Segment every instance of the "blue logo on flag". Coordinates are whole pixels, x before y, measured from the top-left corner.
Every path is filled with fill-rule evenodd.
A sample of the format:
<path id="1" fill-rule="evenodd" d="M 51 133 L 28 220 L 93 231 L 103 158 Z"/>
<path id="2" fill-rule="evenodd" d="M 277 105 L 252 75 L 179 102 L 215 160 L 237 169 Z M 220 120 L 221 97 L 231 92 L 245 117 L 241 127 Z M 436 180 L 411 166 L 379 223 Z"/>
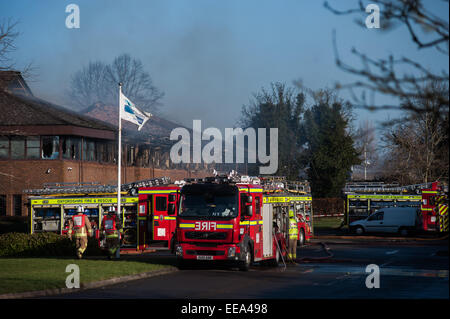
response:
<path id="1" fill-rule="evenodd" d="M 143 118 L 139 117 L 134 111 L 132 108 L 132 107 L 129 101 L 127 100 L 126 99 L 125 111 L 133 115 L 134 115 L 135 119 L 140 123 L 138 124 L 142 124 L 143 122 Z"/>

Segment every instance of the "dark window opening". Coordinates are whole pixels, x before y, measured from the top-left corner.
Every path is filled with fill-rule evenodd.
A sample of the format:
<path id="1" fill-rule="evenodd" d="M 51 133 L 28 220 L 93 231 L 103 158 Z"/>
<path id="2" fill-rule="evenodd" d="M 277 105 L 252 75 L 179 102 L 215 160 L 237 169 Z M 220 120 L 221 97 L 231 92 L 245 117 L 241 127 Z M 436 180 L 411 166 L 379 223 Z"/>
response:
<path id="1" fill-rule="evenodd" d="M 13 195 L 13 205 L 14 215 L 17 216 L 21 216 L 22 214 L 22 196 L 20 195 Z"/>
<path id="2" fill-rule="evenodd" d="M 42 137 L 42 159 L 58 159 L 59 157 L 59 136 L 46 136 Z"/>
<path id="3" fill-rule="evenodd" d="M 6 216 L 6 195 L 0 195 L 0 216 Z"/>

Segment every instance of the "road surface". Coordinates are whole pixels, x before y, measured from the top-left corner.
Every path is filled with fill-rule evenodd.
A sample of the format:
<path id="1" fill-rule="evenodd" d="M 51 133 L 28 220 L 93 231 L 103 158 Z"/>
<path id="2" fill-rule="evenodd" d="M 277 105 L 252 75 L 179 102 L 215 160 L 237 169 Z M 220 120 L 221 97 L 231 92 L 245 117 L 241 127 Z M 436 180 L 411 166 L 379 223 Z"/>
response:
<path id="1" fill-rule="evenodd" d="M 449 298 L 448 272 L 449 268 L 448 249 L 448 240 L 440 241 L 405 242 L 333 240 L 324 240 L 325 245 L 317 241 L 298 249 L 298 257 L 311 258 L 296 265 L 280 266 L 276 268 L 267 267 L 256 264 L 247 272 L 224 268 L 217 264 L 213 268 L 201 266 L 197 269 L 181 270 L 170 274 L 113 285 L 97 289 L 87 290 L 51 297 L 56 298 L 143 298 L 238 299 L 244 298 L 259 299 L 263 298 L 274 299 L 321 299 L 328 298 L 345 299 L 349 298 L 362 299 L 372 298 L 381 299 L 417 299 L 430 298 L 434 299 Z M 373 272 L 366 272 L 366 267 L 372 264 L 377 265 L 380 271 L 379 288 L 367 288 L 366 279 Z M 172 258 L 167 252 L 157 252 L 160 256 Z M 369 281 L 372 285 L 377 282 L 373 278 Z M 328 255 L 323 247 L 329 247 Z"/>

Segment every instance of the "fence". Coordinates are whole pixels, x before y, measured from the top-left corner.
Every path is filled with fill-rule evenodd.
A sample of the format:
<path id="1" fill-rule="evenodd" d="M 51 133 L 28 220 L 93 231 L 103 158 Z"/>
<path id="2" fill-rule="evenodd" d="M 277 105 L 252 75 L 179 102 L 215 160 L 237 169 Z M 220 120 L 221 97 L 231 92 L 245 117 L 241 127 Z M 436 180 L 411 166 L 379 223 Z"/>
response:
<path id="1" fill-rule="evenodd" d="M 313 198 L 312 203 L 313 208 L 314 218 L 327 217 L 343 217 L 345 209 L 344 206 L 344 200 L 341 198 Z"/>

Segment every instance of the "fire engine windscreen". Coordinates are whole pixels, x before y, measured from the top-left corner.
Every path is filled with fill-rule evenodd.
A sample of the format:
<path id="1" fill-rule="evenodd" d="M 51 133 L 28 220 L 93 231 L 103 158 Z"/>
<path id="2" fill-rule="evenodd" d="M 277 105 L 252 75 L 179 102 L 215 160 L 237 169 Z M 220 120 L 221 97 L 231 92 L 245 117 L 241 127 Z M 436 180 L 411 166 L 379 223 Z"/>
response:
<path id="1" fill-rule="evenodd" d="M 181 192 L 181 194 L 179 217 L 189 217 L 201 219 L 213 219 L 217 218 L 222 219 L 230 219 L 238 216 L 238 190 L 237 186 L 217 184 L 196 184 L 184 186 Z"/>

